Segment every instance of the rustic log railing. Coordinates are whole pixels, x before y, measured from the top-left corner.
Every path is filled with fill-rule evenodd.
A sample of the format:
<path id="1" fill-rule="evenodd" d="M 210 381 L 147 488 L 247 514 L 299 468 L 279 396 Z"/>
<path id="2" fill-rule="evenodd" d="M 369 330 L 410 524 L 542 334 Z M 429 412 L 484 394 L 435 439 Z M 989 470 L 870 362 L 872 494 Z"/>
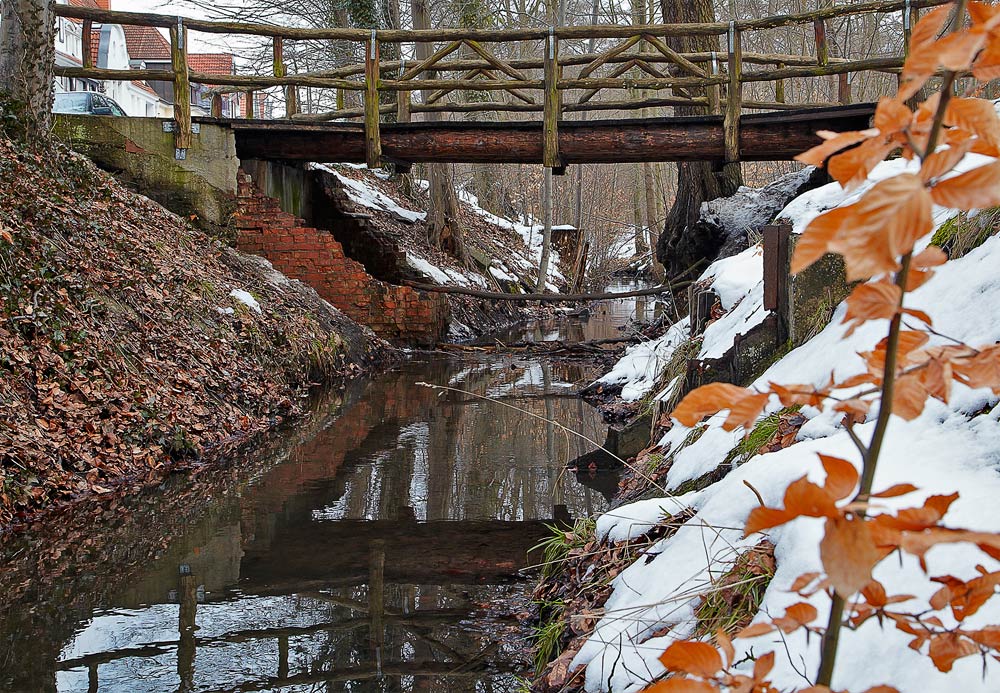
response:
<path id="1" fill-rule="evenodd" d="M 825 6 L 809 12 L 727 22 L 645 25 L 602 25 L 508 29 L 369 30 L 346 28 L 304 28 L 183 18 L 173 16 L 56 5 L 55 14 L 84 22 L 83 67 L 55 67 L 58 76 L 104 80 L 144 80 L 172 82 L 176 94 L 187 94 L 191 83 L 213 86 L 212 115 L 220 117 L 222 93 L 247 93 L 247 118 L 254 115 L 255 92 L 281 87 L 285 98 L 285 118 L 309 122 L 363 118 L 368 165 L 381 163 L 381 116 L 394 113 L 402 123 L 413 113 L 542 112 L 544 166 L 559 169 L 564 165 L 559 150 L 559 123 L 565 113 L 606 110 L 630 112 L 653 107 L 700 107 L 704 112 L 724 115 L 725 161 L 739 161 L 740 117 L 744 109 L 779 110 L 837 105 L 831 102 L 788 103 L 787 80 L 837 76 L 837 103 L 850 104 L 852 76 L 865 71 L 898 75 L 907 54 L 911 28 L 920 9 L 944 4 L 949 0 L 878 0 L 859 4 Z M 101 23 L 167 28 L 171 44 L 171 70 L 112 70 L 93 67 L 90 49 L 92 24 Z M 273 47 L 272 75 L 220 75 L 192 71 L 187 63 L 189 31 L 269 37 Z M 845 16 L 901 12 L 904 41 L 902 55 L 855 58 L 831 57 L 826 33 L 827 21 Z M 363 49 L 364 63 L 330 70 L 290 74 L 284 57 L 285 41 L 318 41 L 356 42 Z M 744 38 L 753 32 L 798 25 L 812 26 L 816 55 L 769 54 L 743 51 Z M 338 109 L 324 113 L 300 113 L 298 88 L 338 90 Z M 406 60 L 380 61 L 380 46 L 389 44 L 410 45 L 420 42 L 438 46 L 426 59 L 408 65 Z M 687 36 L 719 36 L 725 51 L 681 53 L 672 49 L 664 39 Z M 179 157 L 190 146 L 192 134 L 190 99 L 175 99 L 176 145 Z M 560 55 L 560 43 L 583 39 L 621 40 L 603 52 Z M 542 43 L 539 57 L 503 59 L 494 47 L 521 42 Z M 444 97 L 456 91 L 506 93 L 510 101 L 448 102 Z M 674 91 L 671 95 L 607 100 L 594 99 L 604 90 Z M 745 85 L 757 82 L 774 83 L 774 101 L 744 98 Z M 343 108 L 343 92 L 361 93 L 361 108 Z M 429 94 L 422 102 L 412 103 L 410 92 Z M 568 67 L 580 67 L 573 76 L 565 73 Z M 385 103 L 387 94 L 395 94 L 394 103 Z"/>

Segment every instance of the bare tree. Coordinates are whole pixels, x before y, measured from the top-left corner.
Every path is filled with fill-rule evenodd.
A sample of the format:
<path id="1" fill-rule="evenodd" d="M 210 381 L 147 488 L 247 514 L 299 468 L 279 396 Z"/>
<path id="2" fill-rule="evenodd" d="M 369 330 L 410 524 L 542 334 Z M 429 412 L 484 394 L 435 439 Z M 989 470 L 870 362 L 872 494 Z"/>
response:
<path id="1" fill-rule="evenodd" d="M 656 256 L 667 270 L 668 275 L 676 274 L 707 255 L 713 254 L 716 249 L 706 248 L 703 239 L 689 233 L 689 229 L 697 219 L 703 202 L 735 193 L 742 181 L 739 163 L 729 164 L 717 171 L 709 162 L 685 162 L 678 164 L 678 185 L 674 202 L 667 215 L 663 231 L 657 243 Z M 711 0 L 660 0 L 664 23 L 698 23 L 715 21 L 715 12 Z M 719 51 L 718 38 L 713 36 L 692 36 L 668 39 L 673 49 L 683 52 L 707 51 Z M 699 114 L 698 108 L 678 108 L 674 109 L 677 116 Z"/>
<path id="2" fill-rule="evenodd" d="M 46 138 L 51 122 L 51 108 L 53 77 L 55 25 L 50 0 L 0 0 L 0 93 L 15 103 L 19 110 L 23 110 L 24 121 L 33 137 L 40 135 Z"/>

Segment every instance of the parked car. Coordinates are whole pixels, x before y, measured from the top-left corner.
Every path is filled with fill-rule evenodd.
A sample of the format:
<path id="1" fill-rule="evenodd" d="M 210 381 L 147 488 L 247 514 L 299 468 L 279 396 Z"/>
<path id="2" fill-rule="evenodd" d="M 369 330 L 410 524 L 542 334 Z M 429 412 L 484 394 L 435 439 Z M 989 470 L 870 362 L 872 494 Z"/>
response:
<path id="1" fill-rule="evenodd" d="M 96 92 L 64 92 L 55 94 L 53 112 L 67 114 L 84 114 L 125 117 L 126 113 L 114 100 Z"/>

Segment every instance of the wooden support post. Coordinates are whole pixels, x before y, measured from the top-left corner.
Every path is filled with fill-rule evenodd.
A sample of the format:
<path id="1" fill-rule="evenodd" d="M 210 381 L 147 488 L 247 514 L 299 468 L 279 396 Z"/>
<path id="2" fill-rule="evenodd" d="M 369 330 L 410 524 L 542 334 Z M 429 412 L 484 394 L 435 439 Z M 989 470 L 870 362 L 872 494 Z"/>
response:
<path id="1" fill-rule="evenodd" d="M 561 113 L 561 95 L 557 85 L 560 75 L 558 59 L 558 41 L 555 35 L 554 27 L 551 27 L 546 42 L 545 53 L 544 72 L 543 143 L 543 165 L 548 168 L 555 169 L 565 169 L 559 150 L 558 125 Z"/>
<path id="2" fill-rule="evenodd" d="M 729 79 L 727 100 L 724 121 L 724 134 L 725 160 L 729 163 L 738 162 L 740 157 L 739 139 L 740 135 L 740 118 L 742 110 L 742 84 L 741 80 L 742 62 L 741 32 L 735 28 L 735 22 L 730 22 L 728 37 L 729 56 L 728 61 Z"/>
<path id="3" fill-rule="evenodd" d="M 255 107 L 254 108 L 255 92 L 251 90 L 246 92 L 245 117 L 248 119 L 253 119 Z"/>
<path id="4" fill-rule="evenodd" d="M 273 38 L 273 75 L 278 78 L 287 76 L 287 68 L 284 62 L 283 53 L 283 37 L 277 36 Z M 287 85 L 284 90 L 285 94 L 286 109 L 286 117 L 290 117 L 297 112 L 297 94 L 295 85 Z"/>
<path id="5" fill-rule="evenodd" d="M 216 93 L 212 95 L 211 114 L 213 118 L 221 118 L 223 114 L 222 113 L 223 100 L 221 94 Z"/>
<path id="6" fill-rule="evenodd" d="M 840 104 L 845 105 L 849 105 L 852 101 L 850 73 L 842 73 L 838 75 L 838 99 Z"/>
<path id="7" fill-rule="evenodd" d="M 763 255 L 764 309 L 776 313 L 783 334 L 778 335 L 778 341 L 782 342 L 787 338 L 790 319 L 789 302 L 790 261 L 791 249 L 790 240 L 792 228 L 790 225 L 774 225 L 763 227 Z"/>
<path id="8" fill-rule="evenodd" d="M 82 27 L 82 59 L 84 68 L 92 68 L 94 65 L 92 50 L 92 44 L 93 24 L 92 20 L 84 20 Z"/>
<path id="9" fill-rule="evenodd" d="M 717 84 L 712 84 L 707 87 L 707 98 L 711 114 L 721 114 L 721 85 Z M 714 50 L 711 55 L 711 76 L 718 76 L 719 72 L 719 65 L 717 53 Z"/>
<path id="10" fill-rule="evenodd" d="M 774 84 L 775 101 L 778 103 L 785 103 L 785 83 L 783 79 L 777 79 Z M 780 70 L 786 66 L 784 63 L 777 63 L 777 69 Z"/>
<path id="11" fill-rule="evenodd" d="M 411 92 L 407 91 L 398 91 L 397 98 L 396 120 L 400 123 L 406 123 L 411 121 Z M 406 61 L 403 58 L 400 68 L 400 73 L 405 72 Z"/>
<path id="12" fill-rule="evenodd" d="M 816 47 L 816 52 L 818 63 L 821 67 L 827 65 L 829 61 L 829 50 L 826 35 L 825 20 L 818 19 L 814 21 L 814 31 Z"/>
<path id="13" fill-rule="evenodd" d="M 366 148 L 366 163 L 371 170 L 381 167 L 380 111 L 379 106 L 379 47 L 377 39 L 376 30 L 373 29 L 365 51 L 365 85 L 364 108 L 365 112 L 364 121 Z"/>
<path id="14" fill-rule="evenodd" d="M 903 52 L 904 50 L 904 57 L 909 57 L 912 31 L 912 26 L 917 20 L 918 9 L 911 7 L 910 0 L 906 0 L 904 8 L 902 12 L 902 21 L 904 41 Z"/>
<path id="15" fill-rule="evenodd" d="M 177 159 L 186 158 L 184 152 L 191 147 L 192 139 L 191 100 L 191 94 L 187 56 L 187 30 L 183 23 L 183 19 L 178 17 L 176 23 L 171 25 L 170 30 L 172 67 L 174 74 L 174 117 L 176 122 L 175 141 L 175 155 Z"/>

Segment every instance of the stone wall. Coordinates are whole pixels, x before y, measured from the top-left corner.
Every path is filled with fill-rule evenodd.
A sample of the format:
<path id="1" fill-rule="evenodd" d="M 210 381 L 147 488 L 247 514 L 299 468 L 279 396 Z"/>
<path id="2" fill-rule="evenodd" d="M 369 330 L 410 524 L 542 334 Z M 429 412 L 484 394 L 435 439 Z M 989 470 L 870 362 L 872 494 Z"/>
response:
<path id="1" fill-rule="evenodd" d="M 238 209 L 234 221 L 238 231 L 237 246 L 240 250 L 267 258 L 279 272 L 312 286 L 321 296 L 357 322 L 369 327 L 380 336 L 394 342 L 429 346 L 439 341 L 447 328 L 449 309 L 446 296 L 416 291 L 410 287 L 387 284 L 372 277 L 362 264 L 347 257 L 342 246 L 330 232 L 306 226 L 303 220 L 281 210 L 278 200 L 261 194 L 248 174 L 241 172 L 238 177 Z"/>

